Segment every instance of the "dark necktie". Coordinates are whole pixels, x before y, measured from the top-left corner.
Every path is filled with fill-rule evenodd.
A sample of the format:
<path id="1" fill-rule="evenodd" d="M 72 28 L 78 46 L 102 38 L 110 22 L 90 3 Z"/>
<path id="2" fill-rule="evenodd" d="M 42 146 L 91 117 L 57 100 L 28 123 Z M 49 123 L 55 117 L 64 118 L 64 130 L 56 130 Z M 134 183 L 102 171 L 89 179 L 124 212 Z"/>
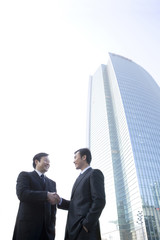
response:
<path id="1" fill-rule="evenodd" d="M 45 184 L 45 178 L 43 173 L 41 176 L 42 183 L 43 181 L 43 187 Z"/>

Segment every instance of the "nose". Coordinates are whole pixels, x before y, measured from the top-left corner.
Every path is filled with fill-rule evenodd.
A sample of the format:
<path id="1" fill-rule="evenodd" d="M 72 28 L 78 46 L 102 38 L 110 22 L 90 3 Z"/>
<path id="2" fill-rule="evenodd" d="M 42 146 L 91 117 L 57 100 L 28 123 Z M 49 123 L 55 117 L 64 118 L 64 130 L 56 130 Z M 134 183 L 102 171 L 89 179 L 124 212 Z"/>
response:
<path id="1" fill-rule="evenodd" d="M 47 166 L 50 166 L 50 162 L 46 162 Z"/>

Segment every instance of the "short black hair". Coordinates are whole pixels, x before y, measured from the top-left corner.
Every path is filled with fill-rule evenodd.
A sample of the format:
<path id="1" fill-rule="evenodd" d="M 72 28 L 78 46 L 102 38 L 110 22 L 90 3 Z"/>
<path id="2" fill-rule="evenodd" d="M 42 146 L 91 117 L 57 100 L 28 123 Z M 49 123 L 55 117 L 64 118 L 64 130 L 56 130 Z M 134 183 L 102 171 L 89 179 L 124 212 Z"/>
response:
<path id="1" fill-rule="evenodd" d="M 87 148 L 82 148 L 80 149 L 79 149 L 73 153 L 76 154 L 78 151 L 80 154 L 82 158 L 84 155 L 86 155 L 86 160 L 89 165 L 92 159 L 92 156 L 90 150 Z"/>
<path id="2" fill-rule="evenodd" d="M 36 167 L 35 160 L 38 160 L 40 163 L 41 158 L 49 155 L 49 154 L 42 152 L 37 154 L 33 157 L 33 166 L 35 170 Z"/>

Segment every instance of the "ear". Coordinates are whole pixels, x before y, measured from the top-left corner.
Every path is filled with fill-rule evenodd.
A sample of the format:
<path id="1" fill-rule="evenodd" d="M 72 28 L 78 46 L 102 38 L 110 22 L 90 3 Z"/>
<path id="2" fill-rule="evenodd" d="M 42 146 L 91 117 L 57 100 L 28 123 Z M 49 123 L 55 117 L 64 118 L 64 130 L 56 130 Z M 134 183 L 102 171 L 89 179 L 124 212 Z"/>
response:
<path id="1" fill-rule="evenodd" d="M 38 162 L 39 162 L 36 158 L 35 163 L 36 167 Z"/>
<path id="2" fill-rule="evenodd" d="M 86 161 L 86 155 L 83 155 L 82 158 L 82 160 Z"/>

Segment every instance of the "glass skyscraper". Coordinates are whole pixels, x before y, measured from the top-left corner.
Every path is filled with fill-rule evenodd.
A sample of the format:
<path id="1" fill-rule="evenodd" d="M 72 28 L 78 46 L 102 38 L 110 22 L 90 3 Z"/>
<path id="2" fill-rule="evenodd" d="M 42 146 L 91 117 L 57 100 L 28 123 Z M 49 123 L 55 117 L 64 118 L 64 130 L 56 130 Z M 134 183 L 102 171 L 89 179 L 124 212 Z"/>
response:
<path id="1" fill-rule="evenodd" d="M 93 159 L 92 166 L 103 171 L 105 178 L 106 204 L 100 220 L 101 224 L 102 240 L 159 240 L 160 238 L 160 88 L 151 76 L 140 66 L 127 58 L 114 54 L 109 53 L 108 65 L 101 65 L 95 74 L 90 77 L 89 90 L 88 119 L 87 136 L 88 146 L 91 150 Z"/>

